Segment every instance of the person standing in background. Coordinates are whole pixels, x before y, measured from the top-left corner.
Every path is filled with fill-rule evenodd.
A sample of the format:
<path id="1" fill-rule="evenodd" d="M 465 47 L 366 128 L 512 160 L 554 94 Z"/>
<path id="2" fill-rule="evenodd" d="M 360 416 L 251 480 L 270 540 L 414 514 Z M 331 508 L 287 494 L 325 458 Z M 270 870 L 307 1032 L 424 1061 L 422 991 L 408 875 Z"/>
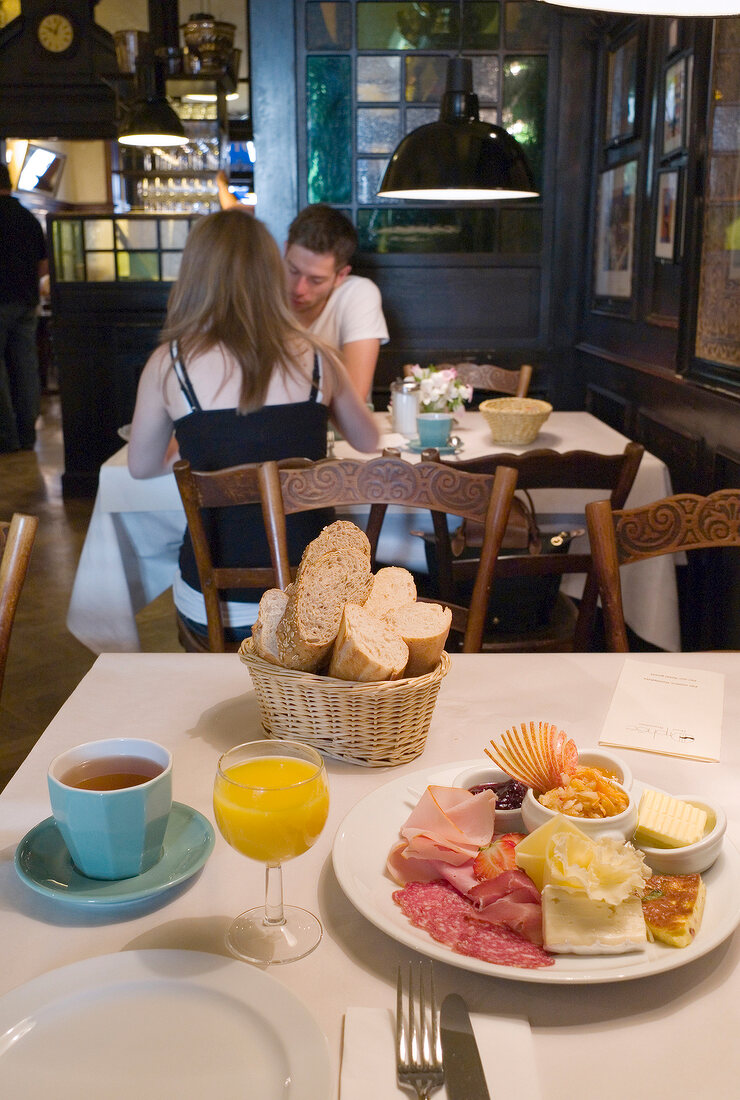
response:
<path id="1" fill-rule="evenodd" d="M 39 365 L 36 339 L 39 280 L 48 273 L 47 251 L 43 232 L 38 220 L 11 195 L 11 181 L 7 166 L 0 163 L 0 453 L 33 449 L 36 437 L 35 422 L 39 413 L 40 393 Z"/>
<path id="2" fill-rule="evenodd" d="M 365 400 L 370 397 L 380 346 L 388 341 L 388 332 L 382 309 L 381 295 L 376 285 L 367 278 L 351 275 L 351 260 L 357 248 L 357 233 L 350 220 L 341 212 L 323 203 L 308 205 L 298 214 L 289 227 L 284 253 L 291 310 L 303 326 L 338 350 L 358 394 Z M 217 177 L 220 205 L 225 209 L 237 208 L 248 213 L 254 213 L 254 208 L 242 204 L 229 190 L 226 175 L 222 170 Z"/>

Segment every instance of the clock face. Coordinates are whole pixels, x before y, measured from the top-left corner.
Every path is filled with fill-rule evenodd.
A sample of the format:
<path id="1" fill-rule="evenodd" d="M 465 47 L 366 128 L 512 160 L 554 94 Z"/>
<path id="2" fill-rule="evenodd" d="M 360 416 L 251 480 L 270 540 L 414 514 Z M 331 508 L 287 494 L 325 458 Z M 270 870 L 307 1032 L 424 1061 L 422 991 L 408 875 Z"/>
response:
<path id="1" fill-rule="evenodd" d="M 38 39 L 43 48 L 52 53 L 60 54 L 69 49 L 74 41 L 74 28 L 69 18 L 61 13 L 52 13 L 47 15 L 39 22 L 37 32 Z"/>

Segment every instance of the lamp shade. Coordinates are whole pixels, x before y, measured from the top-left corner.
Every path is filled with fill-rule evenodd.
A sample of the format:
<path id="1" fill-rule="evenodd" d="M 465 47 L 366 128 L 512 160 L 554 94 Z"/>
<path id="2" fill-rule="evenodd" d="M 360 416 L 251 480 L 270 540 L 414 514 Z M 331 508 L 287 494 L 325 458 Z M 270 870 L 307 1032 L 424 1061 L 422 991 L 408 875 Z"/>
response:
<path id="1" fill-rule="evenodd" d="M 740 14 L 740 0 L 543 0 L 561 7 L 576 8 L 591 11 L 602 11 L 660 17 L 670 16 L 687 17 L 718 17 Z"/>
<path id="2" fill-rule="evenodd" d="M 538 194 L 524 152 L 514 138 L 504 128 L 479 120 L 477 96 L 472 92 L 472 65 L 470 59 L 453 58 L 448 63 L 447 86 L 442 103 L 439 120 L 411 131 L 397 147 L 385 172 L 378 195 L 384 197 L 460 202 L 534 197 Z"/>
<path id="3" fill-rule="evenodd" d="M 185 145 L 189 142 L 179 117 L 163 96 L 153 96 L 148 98 L 139 100 L 133 104 L 127 120 L 120 132 L 118 138 L 119 143 L 127 145 L 168 147 Z"/>

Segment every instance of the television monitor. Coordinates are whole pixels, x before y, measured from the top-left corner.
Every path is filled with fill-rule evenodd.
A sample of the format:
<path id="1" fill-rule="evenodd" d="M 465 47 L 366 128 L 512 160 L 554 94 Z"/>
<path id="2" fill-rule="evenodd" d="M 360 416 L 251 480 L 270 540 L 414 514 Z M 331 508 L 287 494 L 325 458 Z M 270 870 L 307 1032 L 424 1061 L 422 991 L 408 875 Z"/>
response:
<path id="1" fill-rule="evenodd" d="M 55 196 L 58 190 L 66 157 L 65 155 L 29 142 L 26 151 L 16 186 L 16 190 L 38 193 L 49 196 Z"/>

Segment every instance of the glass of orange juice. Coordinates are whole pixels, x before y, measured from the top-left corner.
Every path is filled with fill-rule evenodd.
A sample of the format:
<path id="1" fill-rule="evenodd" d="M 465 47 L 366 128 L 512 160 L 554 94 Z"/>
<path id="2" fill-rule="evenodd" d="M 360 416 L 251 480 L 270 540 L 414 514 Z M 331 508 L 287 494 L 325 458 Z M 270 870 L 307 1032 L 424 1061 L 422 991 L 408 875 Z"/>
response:
<path id="1" fill-rule="evenodd" d="M 237 746 L 221 756 L 214 784 L 214 813 L 220 833 L 235 850 L 266 865 L 265 905 L 240 914 L 230 926 L 225 939 L 232 954 L 251 962 L 264 964 L 288 962 L 304 957 L 317 946 L 322 936 L 322 926 L 317 917 L 302 908 L 283 905 L 282 863 L 307 851 L 317 840 L 326 822 L 329 806 L 329 787 L 323 759 L 317 751 L 298 742 L 263 740 Z"/>

